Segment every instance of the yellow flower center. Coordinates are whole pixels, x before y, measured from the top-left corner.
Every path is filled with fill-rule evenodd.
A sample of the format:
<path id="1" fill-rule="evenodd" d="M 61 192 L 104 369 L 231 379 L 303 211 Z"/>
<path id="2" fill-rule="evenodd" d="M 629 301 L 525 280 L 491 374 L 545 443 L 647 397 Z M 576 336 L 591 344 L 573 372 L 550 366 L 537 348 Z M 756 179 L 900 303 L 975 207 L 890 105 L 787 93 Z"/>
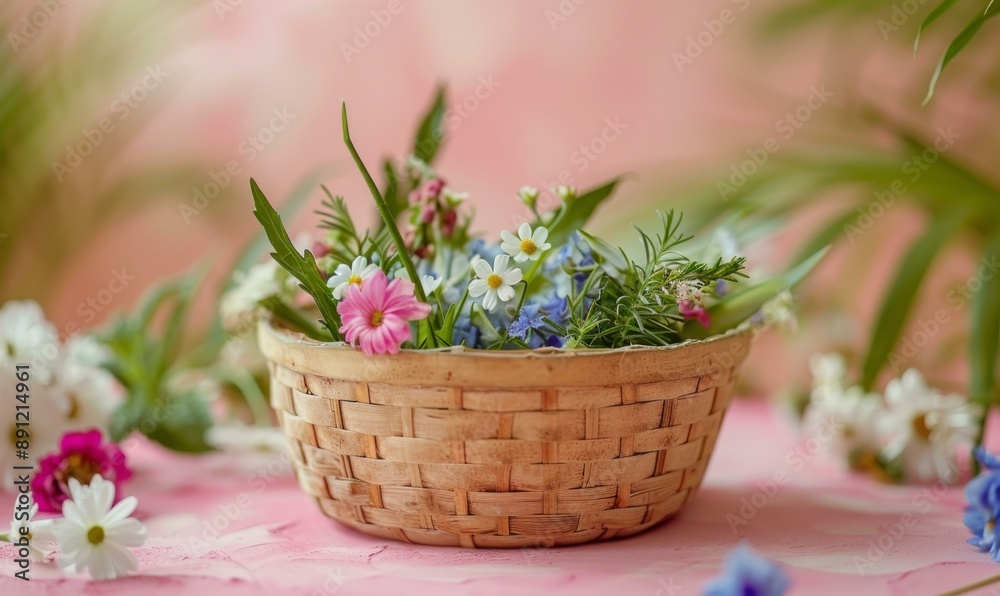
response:
<path id="1" fill-rule="evenodd" d="M 381 311 L 375 310 L 371 316 L 371 324 L 374 326 L 379 326 L 383 323 L 384 319 L 384 315 Z"/>
<path id="2" fill-rule="evenodd" d="M 487 279 L 486 281 L 489 287 L 495 290 L 501 287 L 503 283 L 503 278 L 499 275 L 493 272 Z"/>
<path id="3" fill-rule="evenodd" d="M 912 424 L 914 433 L 920 438 L 924 440 L 929 440 L 931 434 L 931 430 L 928 425 L 926 415 L 920 415 L 913 419 Z"/>
<path id="4" fill-rule="evenodd" d="M 538 248 L 531 238 L 520 241 L 520 250 L 524 253 L 528 255 L 532 255 L 536 252 Z"/>
<path id="5" fill-rule="evenodd" d="M 363 282 L 363 280 L 361 276 L 355 275 L 352 274 L 349 278 L 348 280 L 348 284 L 351 284 L 361 286 Z"/>
<path id="6" fill-rule="evenodd" d="M 87 534 L 87 538 L 90 543 L 96 546 L 101 544 L 104 540 L 105 536 L 105 532 L 101 526 L 94 526 L 89 529 Z"/>

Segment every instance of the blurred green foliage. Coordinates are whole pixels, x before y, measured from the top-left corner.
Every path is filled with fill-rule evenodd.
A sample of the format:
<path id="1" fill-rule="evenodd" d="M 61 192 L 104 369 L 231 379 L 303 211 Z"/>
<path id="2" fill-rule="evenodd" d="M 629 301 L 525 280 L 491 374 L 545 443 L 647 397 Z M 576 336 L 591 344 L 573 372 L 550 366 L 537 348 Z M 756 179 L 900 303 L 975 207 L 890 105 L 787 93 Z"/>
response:
<path id="1" fill-rule="evenodd" d="M 129 164 L 125 158 L 142 130 L 167 102 L 171 93 L 166 83 L 159 87 L 165 73 L 158 62 L 184 16 L 193 4 L 193 0 L 72 4 L 11 0 L 0 5 L 0 22 L 8 46 L 0 54 L 0 267 L 0 300 L 31 297 L 44 303 L 59 276 L 85 246 L 99 236 L 106 225 L 125 212 L 165 196 L 180 196 L 207 172 L 206 166 L 193 160 L 148 160 Z"/>

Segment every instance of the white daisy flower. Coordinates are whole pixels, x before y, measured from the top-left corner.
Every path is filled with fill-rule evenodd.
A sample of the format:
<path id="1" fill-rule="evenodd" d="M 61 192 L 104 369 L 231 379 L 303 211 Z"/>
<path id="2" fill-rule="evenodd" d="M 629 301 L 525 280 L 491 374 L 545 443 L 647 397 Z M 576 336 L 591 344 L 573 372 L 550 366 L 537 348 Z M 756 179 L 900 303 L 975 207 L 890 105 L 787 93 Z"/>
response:
<path id="1" fill-rule="evenodd" d="M 829 386 L 815 388 L 804 418 L 804 429 L 809 435 L 822 438 L 824 447 L 827 452 L 851 457 L 863 454 L 873 456 L 881 450 L 881 442 L 879 432 L 879 420 L 884 414 L 881 398 L 878 394 L 864 392 L 860 387 L 854 386 L 845 389 Z"/>
<path id="2" fill-rule="evenodd" d="M 521 187 L 519 190 L 518 195 L 520 199 L 525 205 L 532 206 L 536 205 L 539 195 L 539 190 L 535 187 L 526 185 Z"/>
<path id="3" fill-rule="evenodd" d="M 420 275 L 421 285 L 425 295 L 429 296 L 435 292 L 442 283 L 442 278 L 435 277 L 431 275 Z M 394 274 L 394 278 L 403 279 L 410 282 L 408 271 L 404 268 L 397 269 Z"/>
<path id="4" fill-rule="evenodd" d="M 257 313 L 261 302 L 270 298 L 288 298 L 294 295 L 298 283 L 272 259 L 252 267 L 244 272 L 237 272 L 234 276 L 235 285 L 224 293 L 220 300 L 220 312 L 228 327 L 234 327 L 248 316 Z"/>
<path id="5" fill-rule="evenodd" d="M 9 301 L 0 308 L 0 368 L 13 370 L 15 365 L 30 364 L 32 377 L 36 382 L 49 383 L 53 377 L 55 366 L 60 356 L 60 345 L 59 336 L 55 326 L 47 320 L 40 305 L 34 301 Z"/>
<path id="6" fill-rule="evenodd" d="M 514 268 L 508 269 L 509 261 L 509 255 L 496 255 L 492 269 L 486 260 L 481 258 L 475 259 L 472 265 L 477 277 L 469 283 L 469 295 L 474 298 L 483 296 L 483 307 L 490 311 L 495 310 L 500 302 L 507 302 L 514 298 L 515 292 L 512 286 L 520 282 L 522 278 L 522 273 L 520 269 Z"/>
<path id="7" fill-rule="evenodd" d="M 34 520 L 39 508 L 37 504 L 33 504 L 28 511 L 15 511 L 11 523 L 11 527 L 9 532 L 0 536 L 1 540 L 16 544 L 25 536 L 28 541 L 29 560 L 36 562 L 49 562 L 54 558 L 56 547 L 54 535 L 52 531 L 53 525 L 53 520 Z"/>
<path id="8" fill-rule="evenodd" d="M 146 528 L 137 520 L 128 516 L 136 509 L 137 501 L 135 497 L 127 497 L 113 507 L 115 488 L 113 483 L 105 480 L 99 475 L 95 475 L 88 486 L 84 487 L 74 478 L 69 479 L 71 498 L 63 504 L 63 519 L 55 523 L 54 532 L 61 551 L 58 561 L 60 568 L 73 573 L 86 569 L 93 578 L 98 580 L 113 579 L 138 569 L 138 563 L 130 548 L 141 546 L 146 539 Z"/>
<path id="9" fill-rule="evenodd" d="M 352 284 L 361 286 L 363 282 L 369 278 L 377 272 L 380 268 L 375 264 L 368 264 L 367 259 L 363 256 L 357 256 L 350 266 L 343 264 L 338 265 L 334 273 L 328 281 L 328 286 L 333 288 L 333 297 L 337 300 L 342 300 L 346 294 L 348 289 Z"/>
<path id="10" fill-rule="evenodd" d="M 518 237 L 506 230 L 501 232 L 502 243 L 501 249 L 514 258 L 515 262 L 537 261 L 545 251 L 552 247 L 546 241 L 548 234 L 547 228 L 540 226 L 532 232 L 531 226 L 526 222 L 518 227 Z"/>
<path id="11" fill-rule="evenodd" d="M 898 379 L 890 381 L 885 391 L 886 414 L 882 421 L 889 440 L 883 451 L 883 457 L 890 461 L 899 459 L 908 477 L 923 482 L 942 481 L 950 484 L 958 479 L 956 453 L 959 447 L 972 445 L 977 437 L 979 406 L 968 402 L 966 398 L 953 394 L 945 395 L 927 385 L 919 371 L 910 368 Z"/>

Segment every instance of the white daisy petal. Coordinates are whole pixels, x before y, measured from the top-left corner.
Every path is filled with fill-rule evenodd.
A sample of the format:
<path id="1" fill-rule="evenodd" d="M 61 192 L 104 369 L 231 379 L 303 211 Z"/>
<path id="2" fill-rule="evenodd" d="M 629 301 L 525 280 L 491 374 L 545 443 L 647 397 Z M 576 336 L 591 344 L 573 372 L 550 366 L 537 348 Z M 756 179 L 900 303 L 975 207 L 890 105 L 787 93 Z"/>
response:
<path id="1" fill-rule="evenodd" d="M 488 262 L 484 259 L 479 259 L 473 264 L 473 268 L 478 277 L 484 279 L 488 278 L 493 272 Z"/>
<path id="2" fill-rule="evenodd" d="M 502 276 L 504 284 L 509 285 L 513 285 L 518 283 L 522 280 L 523 272 L 519 269 L 514 268 L 508 271 L 504 274 Z"/>
<path id="3" fill-rule="evenodd" d="M 495 273 L 502 276 L 507 269 L 509 265 L 510 256 L 506 255 L 497 255 L 494 260 L 493 273 Z"/>
<path id="4" fill-rule="evenodd" d="M 518 236 L 521 241 L 531 239 L 531 235 L 532 233 L 530 224 L 527 222 L 523 222 L 518 228 Z"/>
<path id="5" fill-rule="evenodd" d="M 470 282 L 469 287 L 469 295 L 474 298 L 481 296 L 489 290 L 489 287 L 485 280 L 479 279 L 475 279 Z"/>
<path id="6" fill-rule="evenodd" d="M 509 285 L 501 285 L 497 290 L 497 295 L 501 301 L 505 302 L 509 301 L 514 298 L 515 292 L 513 288 Z"/>
<path id="7" fill-rule="evenodd" d="M 483 302 L 483 306 L 486 310 L 491 311 L 495 310 L 498 305 L 498 296 L 497 291 L 490 289 L 485 295 Z"/>
<path id="8" fill-rule="evenodd" d="M 539 226 L 533 233 L 531 237 L 532 240 L 541 250 L 543 245 L 547 241 L 548 231 L 544 226 Z"/>
<path id="9" fill-rule="evenodd" d="M 110 525 L 125 519 L 129 517 L 136 509 L 138 501 L 133 495 L 124 499 L 112 508 L 108 512 L 103 521 L 106 525 Z"/>

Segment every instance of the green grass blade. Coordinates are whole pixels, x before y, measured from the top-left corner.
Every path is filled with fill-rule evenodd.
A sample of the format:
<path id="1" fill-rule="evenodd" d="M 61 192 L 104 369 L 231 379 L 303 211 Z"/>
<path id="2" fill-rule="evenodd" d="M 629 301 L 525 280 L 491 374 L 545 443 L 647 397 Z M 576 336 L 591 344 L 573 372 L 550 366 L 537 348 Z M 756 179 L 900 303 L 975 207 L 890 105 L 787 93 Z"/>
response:
<path id="1" fill-rule="evenodd" d="M 916 55 L 922 32 L 943 15 L 956 4 L 958 0 L 945 0 L 933 9 L 919 26 L 914 42 L 913 49 L 914 56 Z"/>
<path id="2" fill-rule="evenodd" d="M 966 26 L 951 42 L 939 61 L 929 84 L 928 92 L 923 102 L 925 107 L 933 97 L 938 80 L 945 67 L 956 57 L 975 36 L 987 20 L 1000 13 L 1000 4 L 991 3 L 984 13 L 975 17 Z"/>
<path id="3" fill-rule="evenodd" d="M 861 387 L 867 391 L 872 389 L 878 376 L 904 328 L 914 301 L 919 292 L 922 281 L 941 248 L 958 228 L 965 218 L 965 212 L 961 211 L 932 222 L 925 234 L 914 241 L 898 268 L 896 276 L 885 293 L 874 327 L 862 369 Z"/>
<path id="4" fill-rule="evenodd" d="M 969 350 L 970 350 L 970 399 L 988 407 L 995 399 L 996 370 L 998 359 L 998 341 L 1000 341 L 1000 272 L 995 270 L 995 264 L 1000 256 L 1000 234 L 998 234 L 984 252 L 982 263 L 986 266 L 988 276 L 982 275 L 982 288 L 973 296 L 973 303 Z"/>

